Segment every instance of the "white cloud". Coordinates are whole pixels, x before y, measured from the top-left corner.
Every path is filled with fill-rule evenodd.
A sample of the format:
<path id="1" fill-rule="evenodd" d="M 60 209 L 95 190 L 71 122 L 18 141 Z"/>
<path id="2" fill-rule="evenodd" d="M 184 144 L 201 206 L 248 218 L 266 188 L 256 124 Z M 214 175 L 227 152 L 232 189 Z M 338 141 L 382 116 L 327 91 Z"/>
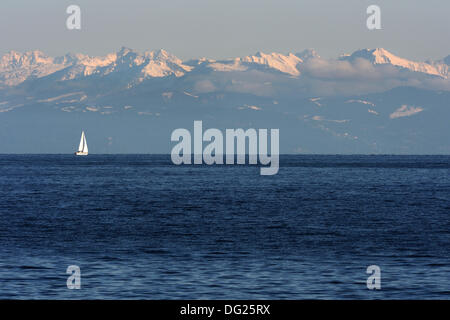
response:
<path id="1" fill-rule="evenodd" d="M 375 104 L 369 101 L 361 100 L 349 100 L 345 102 L 348 103 L 359 103 L 368 105 L 375 106 Z"/>
<path id="2" fill-rule="evenodd" d="M 408 106 L 406 105 L 402 105 L 401 107 L 391 114 L 390 113 L 390 118 L 393 119 L 403 117 L 411 116 L 418 113 L 423 111 L 423 108 L 419 107 Z"/>
<path id="3" fill-rule="evenodd" d="M 313 116 L 311 119 L 315 121 L 326 121 L 328 122 L 343 123 L 351 121 L 346 119 L 341 120 L 327 119 L 326 119 L 321 116 L 315 115 L 317 116 Z"/>
<path id="4" fill-rule="evenodd" d="M 320 58 L 308 59 L 304 64 L 300 65 L 300 70 L 303 77 L 299 78 L 309 90 L 310 94 L 331 95 L 381 92 L 400 86 L 411 86 L 419 88 L 435 90 L 450 90 L 450 79 L 443 79 L 443 78 L 418 72 L 409 71 L 405 69 L 400 69 L 388 64 L 381 64 L 375 65 L 366 59 L 358 58 L 353 61 L 332 60 L 328 60 Z"/>
<path id="5" fill-rule="evenodd" d="M 247 108 L 253 110 L 258 111 L 262 109 L 261 107 L 254 105 L 245 105 L 237 108 L 240 110 L 242 110 Z"/>

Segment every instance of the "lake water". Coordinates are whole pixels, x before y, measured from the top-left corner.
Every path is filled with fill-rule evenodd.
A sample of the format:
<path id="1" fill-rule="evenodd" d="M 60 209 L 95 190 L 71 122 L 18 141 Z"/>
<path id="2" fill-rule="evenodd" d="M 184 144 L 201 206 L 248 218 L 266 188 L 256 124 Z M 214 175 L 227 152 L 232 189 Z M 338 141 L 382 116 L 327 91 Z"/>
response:
<path id="1" fill-rule="evenodd" d="M 282 156 L 279 173 L 273 176 L 260 176 L 258 166 L 174 166 L 169 155 L 91 155 L 84 157 L 69 155 L 0 155 L 0 298 L 67 299 L 323 299 L 395 299 L 450 299 L 450 156 Z M 81 290 L 69 290 L 66 285 L 68 265 L 78 265 L 81 270 Z M 366 267 L 377 264 L 381 270 L 381 290 L 368 290 Z"/>

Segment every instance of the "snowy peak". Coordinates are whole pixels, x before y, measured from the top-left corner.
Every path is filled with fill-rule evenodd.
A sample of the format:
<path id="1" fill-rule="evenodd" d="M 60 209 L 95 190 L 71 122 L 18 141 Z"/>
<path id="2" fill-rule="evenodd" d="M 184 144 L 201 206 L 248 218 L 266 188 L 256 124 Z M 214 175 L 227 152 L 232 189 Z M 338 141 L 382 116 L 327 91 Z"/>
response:
<path id="1" fill-rule="evenodd" d="M 0 61 L 0 67 L 22 67 L 35 65 L 42 64 L 49 64 L 53 62 L 53 58 L 47 56 L 40 51 L 36 50 L 35 51 L 31 51 L 23 53 L 12 51 L 4 55 Z"/>
<path id="2" fill-rule="evenodd" d="M 122 72 L 134 74 L 138 74 L 136 80 L 139 82 L 147 78 L 174 75 L 178 77 L 183 75 L 187 72 L 191 70 L 191 67 L 184 65 L 180 59 L 164 50 L 148 51 L 142 54 L 126 47 L 122 47 L 117 53 L 112 53 L 102 57 L 94 57 L 84 56 L 80 57 L 74 67 L 84 66 L 84 76 L 95 74 L 103 76 L 114 72 Z"/>
<path id="3" fill-rule="evenodd" d="M 83 71 L 82 75 L 86 76 L 94 74 L 101 75 L 106 75 L 115 72 L 120 72 L 139 73 L 138 81 L 151 77 L 162 77 L 172 75 L 181 76 L 192 69 L 190 66 L 184 65 L 180 59 L 164 50 L 147 51 L 142 54 L 126 47 L 122 47 L 117 53 L 112 53 L 102 57 L 92 57 L 83 55 L 77 56 L 77 60 L 73 67 Z"/>
<path id="4" fill-rule="evenodd" d="M 240 59 L 240 61 L 246 63 L 262 65 L 279 71 L 293 76 L 297 76 L 300 75 L 300 72 L 296 66 L 304 61 L 292 53 L 285 55 L 279 53 L 275 53 L 267 54 L 259 52 L 252 56 L 247 56 Z"/>
<path id="5" fill-rule="evenodd" d="M 0 84 L 5 84 L 9 86 L 18 84 L 30 78 L 39 78 L 55 72 L 66 67 L 66 61 L 63 59 L 58 59 L 47 56 L 40 51 L 35 50 L 23 53 L 11 51 L 3 56 L 0 60 Z"/>
<path id="6" fill-rule="evenodd" d="M 293 77 L 300 77 L 302 65 L 312 59 L 321 58 L 314 49 L 308 49 L 296 54 L 266 53 L 260 52 L 245 57 L 222 60 L 215 60 L 203 58 L 184 62 L 174 55 L 162 49 L 141 53 L 126 47 L 122 47 L 116 52 L 101 56 L 91 56 L 83 54 L 67 54 L 63 56 L 54 58 L 46 55 L 40 51 L 31 51 L 23 53 L 12 51 L 0 58 L 0 85 L 13 86 L 28 80 L 51 76 L 52 81 L 61 81 L 79 79 L 84 77 L 95 76 L 102 77 L 110 75 L 121 74 L 117 78 L 131 85 L 151 78 L 172 76 L 179 77 L 183 76 L 195 69 L 199 72 L 208 72 L 212 70 L 218 72 L 242 72 L 250 70 L 277 72 Z M 361 59 L 367 60 L 374 65 L 389 65 L 402 69 L 448 79 L 450 62 L 450 55 L 439 61 L 417 62 L 401 58 L 382 48 L 358 50 L 352 54 L 340 56 L 338 60 L 353 63 Z M 332 68 L 335 60 L 321 59 L 323 68 Z M 318 67 L 313 62 L 312 67 Z"/>
<path id="7" fill-rule="evenodd" d="M 134 51 L 134 50 L 124 46 L 123 45 L 117 53 L 118 58 L 119 57 L 126 56 L 131 53 L 131 54 L 135 54 L 138 53 Z"/>
<path id="8" fill-rule="evenodd" d="M 183 76 L 187 72 L 191 71 L 193 68 L 190 66 L 183 64 L 183 61 L 174 55 L 162 49 L 154 51 L 148 51 L 144 53 L 143 57 L 145 65 L 142 70 L 143 77 L 163 77 L 173 75 L 177 77 Z"/>
<path id="9" fill-rule="evenodd" d="M 197 64 L 206 64 L 207 66 L 215 71 L 220 71 L 224 72 L 231 71 L 244 71 L 256 68 L 261 68 L 272 69 L 295 77 L 300 75 L 300 72 L 297 66 L 303 62 L 303 60 L 291 53 L 287 55 L 275 53 L 266 54 L 262 52 L 258 52 L 254 55 L 246 56 L 244 57 L 219 61 L 204 59 L 197 61 Z"/>
<path id="10" fill-rule="evenodd" d="M 28 79 L 40 78 L 55 73 L 55 78 L 61 81 L 70 80 L 93 75 L 102 76 L 118 72 L 129 74 L 128 77 L 136 77 L 135 81 L 140 82 L 147 78 L 158 77 L 163 77 L 172 75 L 179 77 L 192 70 L 192 66 L 184 65 L 180 59 L 164 50 L 148 51 L 142 54 L 127 47 L 122 47 L 117 53 L 110 53 L 104 56 L 92 56 L 81 54 L 67 54 L 63 56 L 54 58 L 47 56 L 39 51 L 33 51 L 24 53 L 24 54 L 12 51 L 3 56 L 0 61 L 0 84 L 4 84 L 10 86 L 19 84 Z"/>
<path id="11" fill-rule="evenodd" d="M 275 70 L 288 75 L 296 77 L 300 75 L 298 67 L 299 64 L 303 63 L 303 60 L 291 53 L 287 55 L 276 53 L 267 54 L 262 52 L 257 52 L 256 54 L 239 58 L 223 60 L 218 61 L 204 58 L 190 61 L 188 65 L 195 66 L 201 65 L 218 72 L 243 71 L 262 68 Z"/>
<path id="12" fill-rule="evenodd" d="M 374 49 L 365 49 L 359 50 L 350 55 L 341 57 L 340 60 L 354 61 L 359 58 L 365 59 L 369 61 L 374 64 L 389 64 L 398 67 L 410 70 L 411 71 L 424 73 L 432 75 L 439 76 L 446 78 L 447 76 L 446 72 L 440 68 L 428 63 L 422 62 L 416 62 L 399 57 L 395 55 L 383 48 L 378 48 Z"/>
<path id="13" fill-rule="evenodd" d="M 148 51 L 144 52 L 144 56 L 148 58 L 153 60 L 166 61 L 170 61 L 180 63 L 182 63 L 182 61 L 174 55 L 168 52 L 163 49 L 159 49 L 159 50 L 152 51 Z"/>

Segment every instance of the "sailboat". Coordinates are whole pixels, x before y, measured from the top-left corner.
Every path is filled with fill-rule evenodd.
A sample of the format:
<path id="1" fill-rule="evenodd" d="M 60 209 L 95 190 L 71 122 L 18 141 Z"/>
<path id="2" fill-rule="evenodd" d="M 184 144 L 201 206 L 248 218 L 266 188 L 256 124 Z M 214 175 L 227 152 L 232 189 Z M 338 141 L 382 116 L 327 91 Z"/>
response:
<path id="1" fill-rule="evenodd" d="M 77 152 L 75 152 L 75 155 L 80 156 L 88 155 L 88 148 L 84 131 L 82 131 L 79 147 Z"/>

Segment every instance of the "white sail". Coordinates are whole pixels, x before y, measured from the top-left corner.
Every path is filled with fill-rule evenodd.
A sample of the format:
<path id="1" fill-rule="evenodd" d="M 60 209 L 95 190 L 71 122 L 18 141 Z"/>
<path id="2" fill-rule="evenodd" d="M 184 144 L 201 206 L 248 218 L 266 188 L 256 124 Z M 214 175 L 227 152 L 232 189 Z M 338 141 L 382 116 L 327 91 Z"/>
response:
<path id="1" fill-rule="evenodd" d="M 83 133 L 83 147 L 82 151 L 86 153 L 88 153 L 88 148 L 85 133 L 84 135 L 84 130 Z"/>
<path id="2" fill-rule="evenodd" d="M 78 149 L 78 151 L 74 154 L 79 155 L 87 155 L 88 153 L 88 148 L 86 138 L 84 131 L 82 131 L 80 142 Z"/>
<path id="3" fill-rule="evenodd" d="M 80 142 L 78 149 L 79 152 L 83 152 L 85 137 L 84 131 L 82 131 Z"/>

